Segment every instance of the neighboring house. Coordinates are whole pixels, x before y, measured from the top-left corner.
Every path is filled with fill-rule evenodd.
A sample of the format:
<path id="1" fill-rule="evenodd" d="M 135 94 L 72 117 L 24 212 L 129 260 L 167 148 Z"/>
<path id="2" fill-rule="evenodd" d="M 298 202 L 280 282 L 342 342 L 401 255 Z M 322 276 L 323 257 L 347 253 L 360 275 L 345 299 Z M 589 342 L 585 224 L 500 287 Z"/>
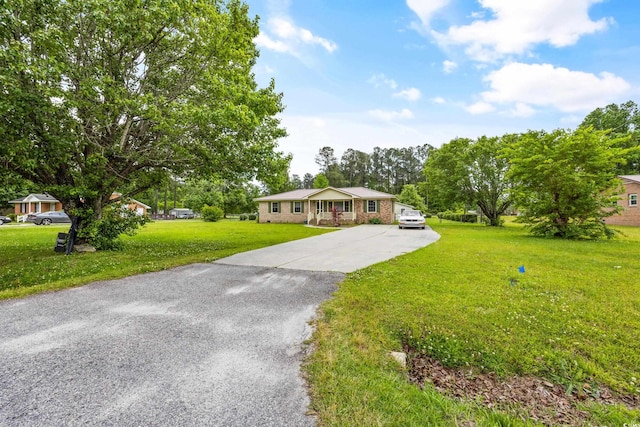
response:
<path id="1" fill-rule="evenodd" d="M 62 204 L 55 198 L 47 194 L 30 194 L 23 198 L 9 201 L 10 204 L 14 204 L 14 212 L 17 217 L 25 217 L 29 214 L 53 211 L 58 211 L 62 210 Z"/>
<path id="2" fill-rule="evenodd" d="M 397 220 L 402 214 L 405 210 L 414 210 L 415 208 L 414 206 L 399 202 L 395 202 L 394 207 L 394 211 L 395 219 Z"/>
<path id="3" fill-rule="evenodd" d="M 128 206 L 127 204 L 128 209 L 135 211 L 138 215 L 143 216 L 147 215 L 147 211 L 152 208 L 147 205 L 132 198 L 128 198 Z M 114 192 L 109 199 L 114 199 L 119 197 L 123 194 Z"/>
<path id="4" fill-rule="evenodd" d="M 605 223 L 609 225 L 617 225 L 640 226 L 640 208 L 638 200 L 638 196 L 640 193 L 640 175 L 624 175 L 617 177 L 621 179 L 625 190 L 619 194 L 620 200 L 616 203 L 623 208 L 620 214 L 616 214 L 605 219 Z"/>
<path id="5" fill-rule="evenodd" d="M 63 208 L 61 202 L 47 194 L 30 194 L 22 199 L 18 199 L 9 201 L 10 204 L 14 204 L 14 212 L 18 218 L 25 218 L 28 214 L 52 211 L 62 211 Z M 128 208 L 133 210 L 140 215 L 146 215 L 147 211 L 151 207 L 133 199 L 129 199 Z M 112 199 L 120 196 L 120 193 L 113 193 L 111 197 Z"/>
<path id="6" fill-rule="evenodd" d="M 259 223 L 306 223 L 314 225 L 327 225 L 332 224 L 332 211 L 334 207 L 341 212 L 340 223 L 348 223 L 355 224 L 368 223 L 371 218 L 378 218 L 383 224 L 391 224 L 395 221 L 394 212 L 395 196 L 393 195 L 361 187 L 338 188 L 329 187 L 322 189 L 301 189 L 254 199 L 259 205 Z"/>

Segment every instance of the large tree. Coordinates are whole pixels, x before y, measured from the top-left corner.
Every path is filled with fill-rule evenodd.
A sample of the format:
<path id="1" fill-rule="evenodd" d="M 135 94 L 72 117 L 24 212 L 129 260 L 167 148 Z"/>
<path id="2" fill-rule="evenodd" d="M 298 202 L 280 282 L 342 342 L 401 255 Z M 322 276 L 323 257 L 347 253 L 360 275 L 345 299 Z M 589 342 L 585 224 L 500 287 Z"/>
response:
<path id="1" fill-rule="evenodd" d="M 509 181 L 505 177 L 508 167 L 508 161 L 500 157 L 501 149 L 516 136 L 506 135 L 502 137 L 481 137 L 474 141 L 469 139 L 457 138 L 444 145 L 440 148 L 432 151 L 426 163 L 424 171 L 426 175 L 430 198 L 436 200 L 444 206 L 452 206 L 459 202 L 469 206 L 477 206 L 486 217 L 490 226 L 497 226 L 501 224 L 500 217 L 511 205 Z"/>
<path id="2" fill-rule="evenodd" d="M 281 96 L 275 92 L 273 80 L 267 88 L 258 88 L 251 70 L 259 53 L 252 40 L 259 34 L 258 21 L 248 18 L 248 7 L 237 0 L 157 0 L 153 1 L 61 0 L 6 0 L 0 13 L 0 174 L 16 173 L 60 200 L 65 210 L 80 220 L 80 230 L 100 218 L 114 191 L 126 187 L 129 197 L 154 186 L 171 174 L 182 177 L 207 175 L 234 181 L 281 179 L 290 159 L 277 151 L 277 139 L 286 135 L 275 115 L 282 111 Z"/>
<path id="3" fill-rule="evenodd" d="M 575 132 L 559 129 L 552 132 L 532 131 L 522 135 L 517 141 L 504 149 L 503 153 L 510 163 L 508 176 L 514 183 L 513 196 L 517 207 L 521 212 L 519 220 L 531 227 L 532 233 L 543 236 L 570 238 L 587 237 L 591 238 L 610 237 L 614 235 L 602 220 L 616 212 L 615 195 L 620 183 L 616 176 L 616 166 L 629 152 L 620 147 L 629 136 L 618 138 L 609 138 L 608 131 L 595 130 L 591 127 L 580 127 Z"/>
<path id="4" fill-rule="evenodd" d="M 631 101 L 621 104 L 610 104 L 603 108 L 597 108 L 587 115 L 579 127 L 585 128 L 590 126 L 597 130 L 610 130 L 609 136 L 614 138 L 629 135 L 629 138 L 623 138 L 619 140 L 620 148 L 635 148 L 640 146 L 640 110 L 635 102 Z M 636 174 L 640 173 L 640 150 L 628 150 L 626 161 L 619 162 L 616 166 L 617 173 L 622 175 L 627 174 Z"/>

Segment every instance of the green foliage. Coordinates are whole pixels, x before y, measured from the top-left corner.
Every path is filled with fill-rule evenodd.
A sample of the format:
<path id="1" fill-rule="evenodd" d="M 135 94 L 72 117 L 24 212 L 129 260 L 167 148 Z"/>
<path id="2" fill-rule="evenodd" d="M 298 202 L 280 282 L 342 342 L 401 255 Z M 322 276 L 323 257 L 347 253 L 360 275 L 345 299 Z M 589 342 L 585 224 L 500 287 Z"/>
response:
<path id="1" fill-rule="evenodd" d="M 427 179 L 430 203 L 450 210 L 457 202 L 473 207 L 478 206 L 482 212 L 489 220 L 489 224 L 493 226 L 500 225 L 500 217 L 511 204 L 510 194 L 510 182 L 504 178 L 510 163 L 505 159 L 500 157 L 500 150 L 515 139 L 515 135 L 505 135 L 501 137 L 489 138 L 485 136 L 479 138 L 475 141 L 464 138 L 457 138 L 433 152 L 425 164 L 424 172 Z"/>
<path id="2" fill-rule="evenodd" d="M 318 174 L 314 179 L 313 186 L 313 188 L 321 189 L 329 186 L 329 181 L 326 176 L 322 174 Z"/>
<path id="3" fill-rule="evenodd" d="M 424 213 L 426 211 L 426 207 L 422 198 L 419 194 L 417 189 L 415 185 L 411 184 L 405 184 L 402 189 L 401 193 L 398 197 L 398 201 L 415 207 L 415 209 L 419 210 Z"/>
<path id="4" fill-rule="evenodd" d="M 222 207 L 224 202 L 224 197 L 222 191 L 222 182 L 218 181 L 213 181 L 205 179 L 194 179 L 187 182 L 184 188 L 185 196 L 183 200 L 184 206 L 191 209 L 194 212 L 200 213 L 205 206 L 215 206 Z"/>
<path id="5" fill-rule="evenodd" d="M 123 244 L 119 238 L 122 234 L 131 236 L 135 235 L 139 227 L 145 225 L 148 221 L 147 217 L 139 215 L 134 211 L 125 207 L 120 204 L 113 204 L 104 208 L 100 220 L 90 222 L 90 226 L 85 227 L 79 231 L 78 236 L 79 240 L 84 240 L 98 250 L 122 250 Z"/>
<path id="6" fill-rule="evenodd" d="M 257 220 L 258 216 L 257 215 L 252 213 L 248 215 L 248 219 L 254 221 L 252 220 Z"/>
<path id="7" fill-rule="evenodd" d="M 239 220 L 242 221 L 243 221 L 247 220 L 248 216 L 247 214 L 242 214 L 239 216 Z"/>
<path id="8" fill-rule="evenodd" d="M 454 221 L 466 223 L 478 223 L 478 214 L 466 214 L 459 212 L 452 212 L 446 211 L 448 212 L 442 212 L 438 214 L 438 218 Z"/>
<path id="9" fill-rule="evenodd" d="M 521 215 L 518 220 L 529 226 L 532 233 L 540 236 L 570 238 L 592 238 L 611 237 L 613 234 L 602 220 L 619 211 L 615 203 L 620 182 L 616 177 L 616 165 L 623 160 L 627 151 L 618 146 L 630 136 L 611 138 L 608 131 L 597 131 L 588 126 L 572 132 L 559 129 L 550 133 L 530 131 L 503 151 L 504 157 L 509 159 L 511 166 L 507 177 L 514 182 L 513 196 Z"/>
<path id="10" fill-rule="evenodd" d="M 224 214 L 223 210 L 216 206 L 211 206 L 205 205 L 202 209 L 202 217 L 204 221 L 211 222 L 215 222 L 223 218 Z"/>
<path id="11" fill-rule="evenodd" d="M 382 224 L 382 220 L 378 217 L 373 217 L 368 220 L 369 225 L 370 224 Z"/>
<path id="12" fill-rule="evenodd" d="M 616 144 L 617 148 L 628 149 L 633 149 L 625 152 L 624 157 L 626 161 L 619 162 L 616 166 L 616 173 L 620 175 L 640 173 L 640 151 L 636 149 L 640 144 L 640 110 L 634 101 L 629 101 L 620 105 L 614 104 L 610 104 L 603 108 L 597 108 L 586 116 L 580 126 L 582 128 L 592 127 L 596 130 L 609 130 L 612 137 L 629 136 L 631 138 L 619 140 Z"/>
<path id="13" fill-rule="evenodd" d="M 66 0 L 7 0 L 0 9 L 0 78 L 2 85 L 0 111 L 0 178 L 12 173 L 61 201 L 66 212 L 79 214 L 81 230 L 100 218 L 113 191 L 124 191 L 129 197 L 168 182 L 169 177 L 207 176 L 237 182 L 255 179 L 270 183 L 287 170 L 291 157 L 277 151 L 277 139 L 287 135 L 276 117 L 284 108 L 272 80 L 266 88 L 258 88 L 252 69 L 258 54 L 254 41 L 259 32 L 257 19 L 249 19 L 248 6 L 236 0 L 217 1 L 129 2 Z"/>

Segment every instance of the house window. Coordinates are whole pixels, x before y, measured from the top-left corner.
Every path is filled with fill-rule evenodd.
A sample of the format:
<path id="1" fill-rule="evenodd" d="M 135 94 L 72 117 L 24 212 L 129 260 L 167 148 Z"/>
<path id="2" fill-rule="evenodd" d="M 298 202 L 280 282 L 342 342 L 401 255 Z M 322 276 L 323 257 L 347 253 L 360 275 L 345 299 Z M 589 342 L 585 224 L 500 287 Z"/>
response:
<path id="1" fill-rule="evenodd" d="M 637 206 L 638 204 L 638 195 L 636 194 L 629 194 L 629 206 Z"/>
<path id="2" fill-rule="evenodd" d="M 353 202 L 349 201 L 345 201 L 341 202 L 337 202 L 337 209 L 343 212 L 351 212 L 352 210 L 351 203 Z"/>
<path id="3" fill-rule="evenodd" d="M 20 213 L 27 213 L 27 203 L 20 203 Z"/>
<path id="4" fill-rule="evenodd" d="M 272 202 L 271 205 L 271 213 L 279 213 L 280 211 L 280 202 Z"/>
<path id="5" fill-rule="evenodd" d="M 378 211 L 377 207 L 378 201 L 374 200 L 368 200 L 367 203 L 367 212 L 370 213 L 376 212 Z"/>
<path id="6" fill-rule="evenodd" d="M 298 201 L 297 202 L 293 202 L 293 212 L 296 213 L 302 213 L 302 202 Z"/>

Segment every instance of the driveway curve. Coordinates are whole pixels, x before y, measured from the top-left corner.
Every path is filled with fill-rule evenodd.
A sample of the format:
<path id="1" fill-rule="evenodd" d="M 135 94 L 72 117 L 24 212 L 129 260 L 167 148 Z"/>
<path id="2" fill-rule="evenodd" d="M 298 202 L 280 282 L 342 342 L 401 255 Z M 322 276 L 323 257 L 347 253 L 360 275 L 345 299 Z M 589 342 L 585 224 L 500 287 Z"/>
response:
<path id="1" fill-rule="evenodd" d="M 82 287 L 0 302 L 0 426 L 136 426 L 143 425 L 174 426 L 313 426 L 316 420 L 306 414 L 309 401 L 299 370 L 304 353 L 303 343 L 311 334 L 309 323 L 321 301 L 328 299 L 346 272 L 414 250 L 436 240 L 438 235 L 429 230 L 400 230 L 387 226 L 360 226 L 244 254 L 254 264 L 245 265 L 247 259 L 238 255 L 210 264 L 198 264 L 116 280 L 93 283 Z"/>
<path id="2" fill-rule="evenodd" d="M 247 265 L 315 271 L 333 271 L 347 273 L 414 251 L 438 240 L 440 236 L 432 230 L 405 229 L 401 231 L 397 226 L 387 225 L 360 225 L 360 226 L 339 230 L 334 232 L 238 254 L 216 261 L 222 264 Z"/>

